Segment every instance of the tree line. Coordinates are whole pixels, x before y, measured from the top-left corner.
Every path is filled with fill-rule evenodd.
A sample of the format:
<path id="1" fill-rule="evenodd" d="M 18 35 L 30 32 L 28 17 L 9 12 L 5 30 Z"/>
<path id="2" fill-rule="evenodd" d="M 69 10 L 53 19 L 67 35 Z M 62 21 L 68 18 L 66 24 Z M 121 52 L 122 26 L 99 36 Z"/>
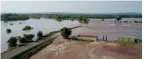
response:
<path id="1" fill-rule="evenodd" d="M 10 13 L 8 14 L 2 14 L 1 17 L 2 22 L 3 21 L 7 21 L 22 20 L 26 20 L 32 18 L 36 19 L 40 19 L 41 17 L 54 19 L 58 21 L 69 20 L 73 21 L 76 20 L 77 20 L 81 23 L 86 23 L 90 20 L 87 19 L 91 18 L 106 19 L 118 18 L 116 17 L 118 16 L 122 18 L 142 18 L 142 15 L 138 14 L 125 14 L 127 15 L 119 14 L 120 15 L 116 14 L 14 14 Z"/>
<path id="2" fill-rule="evenodd" d="M 1 20 L 4 21 L 10 21 L 21 20 L 25 20 L 30 18 L 26 15 L 17 14 L 13 14 L 9 13 L 11 14 L 2 14 L 1 16 Z"/>

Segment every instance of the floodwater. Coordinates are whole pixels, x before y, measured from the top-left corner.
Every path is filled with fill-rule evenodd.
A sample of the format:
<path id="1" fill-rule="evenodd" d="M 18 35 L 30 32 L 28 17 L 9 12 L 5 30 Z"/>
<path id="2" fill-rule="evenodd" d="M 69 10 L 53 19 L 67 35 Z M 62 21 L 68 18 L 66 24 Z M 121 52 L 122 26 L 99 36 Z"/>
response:
<path id="1" fill-rule="evenodd" d="M 9 21 L 7 22 L 1 21 L 1 53 L 7 50 L 8 48 L 8 43 L 7 42 L 10 37 L 17 36 L 23 36 L 23 34 L 35 34 L 35 38 L 34 36 L 33 40 L 36 40 L 37 36 L 36 35 L 38 31 L 42 31 L 44 35 L 45 34 L 48 34 L 50 32 L 59 30 L 64 27 L 72 27 L 80 25 L 81 24 L 77 21 L 72 21 L 66 20 L 59 22 L 55 20 L 51 19 L 48 19 L 43 18 L 39 19 L 31 19 L 23 21 Z M 25 31 L 21 30 L 27 25 L 31 25 L 29 26 L 33 27 L 33 29 L 29 31 Z M 7 34 L 6 29 L 9 28 L 13 31 L 9 34 Z M 9 24 L 14 24 L 12 25 Z M 20 24 L 21 23 L 23 24 Z"/>
<path id="2" fill-rule="evenodd" d="M 136 37 L 138 39 L 142 40 L 142 23 L 132 23 L 132 22 L 136 20 L 141 21 L 142 21 L 142 18 L 123 18 L 122 21 L 128 20 L 127 21 L 131 23 L 116 23 L 113 21 L 117 21 L 114 19 L 105 19 L 105 21 L 99 21 L 102 19 L 90 19 L 89 24 L 81 24 L 77 21 L 72 21 L 66 20 L 59 22 L 55 20 L 51 19 L 48 19 L 42 18 L 40 19 L 31 19 L 23 21 L 11 21 L 5 22 L 1 21 L 1 52 L 3 52 L 7 50 L 8 46 L 7 41 L 10 37 L 15 36 L 23 36 L 23 34 L 35 34 L 35 36 L 38 31 L 42 31 L 44 35 L 45 34 L 46 34 L 50 32 L 58 30 L 64 27 L 72 27 L 80 25 L 82 25 L 82 27 L 72 30 L 72 37 L 74 34 L 74 36 L 79 34 L 94 35 L 101 37 L 101 36 L 106 35 L 107 35 L 107 40 L 112 41 L 117 39 L 117 37 L 125 36 L 132 37 Z M 29 25 L 34 28 L 33 29 L 29 31 L 25 31 L 21 30 L 27 25 Z M 9 34 L 7 34 L 6 29 L 9 28 L 13 31 Z M 32 39 L 35 40 L 36 40 L 37 37 L 36 36 Z M 12 23 L 14 25 L 9 25 Z M 23 24 L 20 24 L 21 23 Z"/>
<path id="3" fill-rule="evenodd" d="M 105 19 L 105 21 L 99 21 L 102 19 L 90 19 L 89 24 L 83 24 L 81 25 L 82 27 L 75 29 L 72 31 L 72 35 L 70 36 L 74 36 L 79 34 L 80 36 L 80 34 L 87 35 L 95 35 L 99 37 L 100 38 L 101 38 L 105 35 L 107 35 L 107 40 L 109 41 L 113 41 L 117 39 L 117 37 L 130 37 L 142 40 L 142 23 L 131 23 L 134 21 L 142 21 L 142 18 L 124 18 L 120 21 L 127 21 L 130 23 L 117 23 L 113 22 L 117 20 L 113 19 Z"/>

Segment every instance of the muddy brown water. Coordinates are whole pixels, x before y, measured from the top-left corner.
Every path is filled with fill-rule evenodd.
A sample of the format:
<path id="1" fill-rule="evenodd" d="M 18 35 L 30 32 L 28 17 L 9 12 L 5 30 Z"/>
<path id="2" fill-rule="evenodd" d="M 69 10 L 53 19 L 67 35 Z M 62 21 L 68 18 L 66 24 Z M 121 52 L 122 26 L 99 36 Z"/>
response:
<path id="1" fill-rule="evenodd" d="M 100 38 L 102 38 L 103 35 L 107 35 L 107 40 L 112 41 L 117 40 L 117 37 L 124 37 L 122 36 L 129 37 L 135 37 L 136 39 L 140 39 L 141 41 L 142 37 L 142 23 L 117 23 L 113 22 L 117 20 L 113 19 L 107 19 L 104 21 L 99 21 L 102 19 L 94 20 L 96 19 L 91 19 L 89 22 L 89 24 L 81 24 L 82 27 L 78 28 L 73 30 L 73 32 L 71 36 L 74 36 L 80 34 L 91 35 L 95 35 L 99 37 Z M 143 20 L 140 18 L 125 18 L 120 21 L 124 21 L 126 20 L 130 22 L 139 21 Z"/>

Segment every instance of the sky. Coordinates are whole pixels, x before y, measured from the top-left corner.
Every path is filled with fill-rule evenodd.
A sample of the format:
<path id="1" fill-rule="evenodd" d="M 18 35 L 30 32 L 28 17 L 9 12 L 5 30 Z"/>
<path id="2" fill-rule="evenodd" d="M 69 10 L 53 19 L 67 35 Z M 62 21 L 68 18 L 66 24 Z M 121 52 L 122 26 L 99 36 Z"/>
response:
<path id="1" fill-rule="evenodd" d="M 5 12 L 20 13 L 38 13 L 53 12 L 64 12 L 79 13 L 118 13 L 123 12 L 121 13 L 128 12 L 133 12 L 142 13 L 142 2 L 140 1 L 2 1 L 1 4 L 1 9 L 2 11 L 0 12 Z"/>

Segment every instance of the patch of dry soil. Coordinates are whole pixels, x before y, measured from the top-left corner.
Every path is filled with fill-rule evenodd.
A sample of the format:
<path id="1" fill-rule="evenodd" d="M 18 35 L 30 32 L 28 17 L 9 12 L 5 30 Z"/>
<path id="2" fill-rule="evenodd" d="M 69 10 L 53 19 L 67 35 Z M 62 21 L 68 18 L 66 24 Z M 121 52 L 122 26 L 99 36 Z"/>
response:
<path id="1" fill-rule="evenodd" d="M 90 42 L 84 42 L 69 40 L 63 39 L 62 37 L 58 37 L 60 38 L 55 39 L 55 41 L 51 44 L 36 54 L 30 57 L 30 59 L 131 59 L 135 57 L 132 57 L 133 55 L 126 54 L 129 52 L 123 53 L 121 53 L 121 51 L 120 52 L 114 51 L 117 50 L 122 50 L 123 51 L 124 50 L 120 47 L 119 49 L 114 49 L 120 46 L 119 45 L 114 43 L 97 42 L 93 42 L 89 43 Z M 136 53 L 138 51 L 133 49 L 135 51 L 137 51 L 133 53 Z M 136 58 L 140 57 L 142 56 L 138 56 Z"/>

